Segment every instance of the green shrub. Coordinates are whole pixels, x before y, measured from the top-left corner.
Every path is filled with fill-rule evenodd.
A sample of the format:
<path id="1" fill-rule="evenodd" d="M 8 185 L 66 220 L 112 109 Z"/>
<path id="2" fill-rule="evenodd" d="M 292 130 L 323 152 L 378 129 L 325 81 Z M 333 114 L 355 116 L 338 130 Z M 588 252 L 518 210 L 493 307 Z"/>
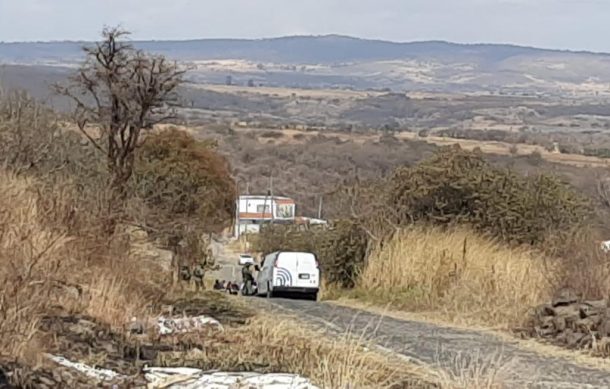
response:
<path id="1" fill-rule="evenodd" d="M 368 243 L 368 237 L 364 230 L 354 221 L 342 220 L 332 223 L 329 228 L 321 227 L 301 228 L 297 226 L 275 225 L 265 226 L 254 241 L 254 250 L 266 254 L 281 250 L 314 252 L 320 263 L 324 279 L 329 282 L 345 288 L 353 287 L 366 258 Z"/>
<path id="2" fill-rule="evenodd" d="M 173 129 L 148 136 L 144 144 L 138 151 L 133 180 L 136 195 L 143 200 L 148 209 L 147 225 L 170 230 L 183 227 L 208 233 L 219 232 L 228 226 L 233 217 L 235 208 L 236 189 L 227 161 L 214 150 L 215 146 L 213 142 L 197 140 L 185 132 Z"/>
<path id="3" fill-rule="evenodd" d="M 477 154 L 465 151 L 458 147 L 441 148 L 433 157 L 415 166 L 398 169 L 388 182 L 388 208 L 393 208 L 395 224 L 401 225 L 417 222 L 424 222 L 440 225 L 459 224 L 463 223 L 471 225 L 483 232 L 512 242 L 535 244 L 543 241 L 548 234 L 555 233 L 559 234 L 582 222 L 588 214 L 589 208 L 588 203 L 568 186 L 555 177 L 544 174 L 532 177 L 525 177 L 508 170 L 493 167 Z"/>

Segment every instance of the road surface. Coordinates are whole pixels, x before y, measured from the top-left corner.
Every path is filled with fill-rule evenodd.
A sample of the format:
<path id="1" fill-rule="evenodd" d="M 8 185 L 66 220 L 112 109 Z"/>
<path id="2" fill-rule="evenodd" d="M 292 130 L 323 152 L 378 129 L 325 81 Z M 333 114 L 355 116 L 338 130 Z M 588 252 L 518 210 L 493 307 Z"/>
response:
<path id="1" fill-rule="evenodd" d="M 254 303 L 262 309 L 276 310 L 295 315 L 309 323 L 334 333 L 349 333 L 355 336 L 364 338 L 383 349 L 444 372 L 450 377 L 461 377 L 467 369 L 485 369 L 490 375 L 495 373 L 508 388 L 610 388 L 610 371 L 582 366 L 564 358 L 544 356 L 519 347 L 517 342 L 511 342 L 489 333 L 440 326 L 426 322 L 402 320 L 360 310 L 335 305 L 331 303 L 289 299 L 268 299 L 252 297 Z"/>
<path id="2" fill-rule="evenodd" d="M 263 310 L 278 311 L 294 315 L 308 323 L 333 333 L 347 333 L 364 338 L 386 351 L 446 373 L 450 377 L 461 377 L 467 369 L 483 369 L 483 374 L 497 374 L 508 388 L 610 388 L 610 370 L 606 370 L 583 366 L 565 358 L 542 355 L 519 347 L 518 342 L 511 342 L 490 333 L 441 326 L 426 322 L 396 319 L 357 309 L 339 306 L 326 302 L 317 302 L 295 299 L 269 299 L 253 297 L 242 297 L 252 299 L 252 304 Z M 221 266 L 220 271 L 210 273 L 211 278 L 239 281 L 240 269 L 237 263 L 237 253 L 229 252 L 224 244 L 217 242 L 214 247 L 217 261 Z"/>

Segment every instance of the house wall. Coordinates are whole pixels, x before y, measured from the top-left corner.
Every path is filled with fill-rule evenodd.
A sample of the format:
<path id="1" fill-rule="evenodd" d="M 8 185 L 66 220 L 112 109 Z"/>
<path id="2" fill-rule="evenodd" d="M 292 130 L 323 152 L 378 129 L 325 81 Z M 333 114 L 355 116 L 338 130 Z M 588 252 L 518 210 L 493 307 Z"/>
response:
<path id="1" fill-rule="evenodd" d="M 265 200 L 265 198 L 256 198 L 240 197 L 238 207 L 238 213 L 243 214 L 240 218 L 255 219 L 269 219 L 273 217 L 275 219 L 294 219 L 295 213 L 295 204 L 290 200 L 272 198 L 270 197 Z"/>

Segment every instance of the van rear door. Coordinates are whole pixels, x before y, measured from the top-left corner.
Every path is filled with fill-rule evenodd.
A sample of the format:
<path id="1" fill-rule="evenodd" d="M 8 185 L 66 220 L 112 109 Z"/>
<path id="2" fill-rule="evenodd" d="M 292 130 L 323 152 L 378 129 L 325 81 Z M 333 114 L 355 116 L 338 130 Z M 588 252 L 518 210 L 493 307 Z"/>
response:
<path id="1" fill-rule="evenodd" d="M 298 287 L 309 288 L 317 288 L 319 285 L 319 271 L 316 259 L 313 253 L 297 253 L 297 278 L 296 282 L 294 286 Z"/>
<path id="2" fill-rule="evenodd" d="M 298 280 L 297 257 L 297 253 L 286 252 L 279 253 L 275 262 L 273 286 L 289 287 L 298 286 L 294 283 Z"/>

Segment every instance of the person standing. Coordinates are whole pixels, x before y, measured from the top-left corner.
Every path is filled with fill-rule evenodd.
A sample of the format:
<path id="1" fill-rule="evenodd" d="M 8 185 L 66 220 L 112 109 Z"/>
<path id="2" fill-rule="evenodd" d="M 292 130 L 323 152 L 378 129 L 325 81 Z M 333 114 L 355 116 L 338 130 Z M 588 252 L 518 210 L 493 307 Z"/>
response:
<path id="1" fill-rule="evenodd" d="M 197 263 L 194 268 L 193 271 L 193 278 L 195 285 L 196 292 L 200 292 L 199 291 L 204 289 L 203 278 L 204 280 L 204 267 L 201 263 Z"/>
<path id="2" fill-rule="evenodd" d="M 246 264 L 246 265 L 242 267 L 242 280 L 244 285 L 243 290 L 243 294 L 249 296 L 254 294 L 253 287 L 254 278 L 252 272 L 251 268 L 252 264 Z"/>

